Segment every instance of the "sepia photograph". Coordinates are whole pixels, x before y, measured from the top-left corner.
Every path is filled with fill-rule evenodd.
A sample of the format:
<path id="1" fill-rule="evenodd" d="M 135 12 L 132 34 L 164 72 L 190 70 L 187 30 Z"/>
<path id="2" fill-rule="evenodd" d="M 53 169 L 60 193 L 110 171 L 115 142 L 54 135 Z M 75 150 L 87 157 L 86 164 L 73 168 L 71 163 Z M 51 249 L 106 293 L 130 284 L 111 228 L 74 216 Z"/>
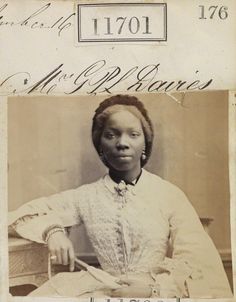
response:
<path id="1" fill-rule="evenodd" d="M 171 298 L 233 298 L 233 288 L 230 216 L 229 144 L 229 91 L 218 90 L 181 93 L 118 94 L 91 96 L 20 96 L 8 98 L 8 242 L 9 264 L 9 292 L 12 296 L 100 298 L 108 297 Z"/>

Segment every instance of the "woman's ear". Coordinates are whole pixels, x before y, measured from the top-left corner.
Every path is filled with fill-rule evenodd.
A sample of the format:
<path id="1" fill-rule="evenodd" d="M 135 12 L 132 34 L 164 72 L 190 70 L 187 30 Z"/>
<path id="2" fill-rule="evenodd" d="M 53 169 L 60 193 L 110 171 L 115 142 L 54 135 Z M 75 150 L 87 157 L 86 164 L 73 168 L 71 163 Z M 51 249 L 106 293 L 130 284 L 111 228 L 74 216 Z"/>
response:
<path id="1" fill-rule="evenodd" d="M 101 145 L 100 145 L 98 149 L 99 154 L 103 153 L 103 151 Z"/>
<path id="2" fill-rule="evenodd" d="M 98 152 L 100 158 L 102 159 L 104 156 L 104 154 L 102 148 L 100 146 L 99 150 L 99 154 Z"/>
<path id="3" fill-rule="evenodd" d="M 98 152 L 101 161 L 107 166 L 107 162 L 103 151 L 100 147 L 99 149 L 99 154 Z"/>

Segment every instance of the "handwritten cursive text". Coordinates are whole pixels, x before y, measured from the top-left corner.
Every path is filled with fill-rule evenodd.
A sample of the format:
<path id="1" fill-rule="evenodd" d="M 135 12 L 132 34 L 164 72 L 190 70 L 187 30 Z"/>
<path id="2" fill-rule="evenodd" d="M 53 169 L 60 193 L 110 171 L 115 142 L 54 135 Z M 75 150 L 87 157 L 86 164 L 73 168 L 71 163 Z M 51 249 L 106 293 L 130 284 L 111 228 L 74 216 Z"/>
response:
<path id="1" fill-rule="evenodd" d="M 204 80 L 198 78 L 199 70 L 194 71 L 195 79 L 190 81 L 182 79 L 172 80 L 161 79 L 161 64 L 158 63 L 141 66 L 136 65 L 126 69 L 116 66 L 109 66 L 105 60 L 99 60 L 82 69 L 80 72 L 76 71 L 70 72 L 66 71 L 63 62 L 48 72 L 46 72 L 44 76 L 36 81 L 28 71 L 23 71 L 12 74 L 0 81 L 0 91 L 8 91 L 10 95 L 27 94 L 33 94 L 33 93 L 49 95 L 55 93 L 61 92 L 66 95 L 72 95 L 82 93 L 93 95 L 104 93 L 110 94 L 118 91 L 137 92 L 168 92 L 200 91 L 210 87 L 213 81 L 212 78 Z"/>

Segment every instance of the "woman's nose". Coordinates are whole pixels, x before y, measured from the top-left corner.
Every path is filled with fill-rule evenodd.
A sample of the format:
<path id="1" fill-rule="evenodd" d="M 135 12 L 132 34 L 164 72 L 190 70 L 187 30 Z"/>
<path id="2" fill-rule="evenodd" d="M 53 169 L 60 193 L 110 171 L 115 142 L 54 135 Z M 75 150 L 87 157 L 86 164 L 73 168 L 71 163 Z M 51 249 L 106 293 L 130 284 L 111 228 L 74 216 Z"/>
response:
<path id="1" fill-rule="evenodd" d="M 121 135 L 117 141 L 116 147 L 119 149 L 128 148 L 129 148 L 129 145 L 127 137 L 124 135 L 122 135 L 122 137 Z"/>

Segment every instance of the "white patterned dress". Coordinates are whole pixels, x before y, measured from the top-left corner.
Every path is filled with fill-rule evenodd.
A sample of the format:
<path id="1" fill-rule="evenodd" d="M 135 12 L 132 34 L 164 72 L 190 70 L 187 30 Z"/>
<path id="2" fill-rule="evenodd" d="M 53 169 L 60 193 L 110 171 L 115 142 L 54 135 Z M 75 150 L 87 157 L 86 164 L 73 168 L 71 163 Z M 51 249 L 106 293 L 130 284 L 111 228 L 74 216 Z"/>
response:
<path id="1" fill-rule="evenodd" d="M 152 291 L 162 298 L 170 297 L 168 291 L 173 285 L 177 287 L 181 279 L 185 287 L 185 292 L 182 296 L 188 296 L 192 298 L 209 297 L 219 298 L 232 296 L 220 257 L 212 241 L 204 230 L 194 209 L 182 191 L 175 186 L 155 175 L 143 169 L 141 176 L 135 186 L 115 183 L 107 174 L 96 182 L 44 198 L 33 200 L 10 214 L 10 223 L 22 237 L 38 242 L 42 242 L 44 230 L 52 225 L 60 225 L 67 227 L 77 224 L 84 223 L 86 230 L 102 269 L 115 277 L 125 274 L 134 275 L 150 274 L 154 280 L 154 287 L 158 290 Z M 167 257 L 171 242 L 172 254 Z"/>

